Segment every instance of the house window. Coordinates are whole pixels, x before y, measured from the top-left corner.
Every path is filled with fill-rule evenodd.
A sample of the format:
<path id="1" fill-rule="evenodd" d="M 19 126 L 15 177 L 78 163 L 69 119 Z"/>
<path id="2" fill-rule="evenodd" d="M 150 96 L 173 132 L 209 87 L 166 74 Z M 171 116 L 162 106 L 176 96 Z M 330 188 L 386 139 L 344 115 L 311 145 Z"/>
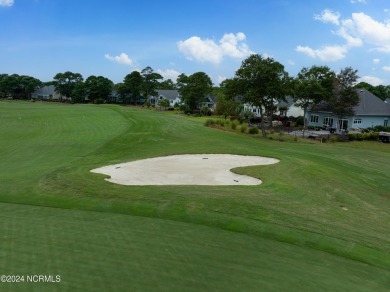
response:
<path id="1" fill-rule="evenodd" d="M 353 124 L 356 125 L 362 124 L 362 119 L 358 118 L 356 118 L 355 120 L 354 118 Z"/>
<path id="2" fill-rule="evenodd" d="M 313 123 L 318 123 L 319 119 L 319 116 L 317 115 L 311 115 L 310 118 L 310 122 Z"/>
<path id="3" fill-rule="evenodd" d="M 323 122 L 323 124 L 329 126 L 333 126 L 333 118 L 328 117 L 324 117 Z"/>
<path id="4" fill-rule="evenodd" d="M 256 108 L 253 108 L 253 112 L 256 113 Z"/>

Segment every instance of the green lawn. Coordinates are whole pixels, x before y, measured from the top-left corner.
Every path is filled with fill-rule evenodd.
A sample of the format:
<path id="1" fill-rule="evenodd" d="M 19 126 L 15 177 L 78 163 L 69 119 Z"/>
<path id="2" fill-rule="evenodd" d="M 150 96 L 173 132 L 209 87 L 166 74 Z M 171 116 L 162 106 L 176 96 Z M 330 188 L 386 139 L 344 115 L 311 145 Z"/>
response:
<path id="1" fill-rule="evenodd" d="M 291 143 L 265 140 L 204 127 L 203 121 L 178 115 L 110 105 L 68 105 L 41 103 L 0 102 L 0 207 L 1 225 L 0 257 L 3 274 L 60 274 L 62 281 L 58 284 L 1 284 L 8 288 L 42 291 L 42 288 L 66 290 L 123 290 L 127 287 L 137 290 L 230 290 L 385 291 L 390 285 L 390 179 L 390 146 L 378 142 L 364 143 L 325 144 Z M 165 155 L 185 153 L 224 153 L 275 157 L 281 160 L 280 164 L 236 169 L 238 173 L 248 174 L 264 180 L 261 186 L 212 187 L 193 186 L 134 187 L 114 185 L 103 180 L 104 176 L 90 173 L 90 169 L 109 164 Z"/>

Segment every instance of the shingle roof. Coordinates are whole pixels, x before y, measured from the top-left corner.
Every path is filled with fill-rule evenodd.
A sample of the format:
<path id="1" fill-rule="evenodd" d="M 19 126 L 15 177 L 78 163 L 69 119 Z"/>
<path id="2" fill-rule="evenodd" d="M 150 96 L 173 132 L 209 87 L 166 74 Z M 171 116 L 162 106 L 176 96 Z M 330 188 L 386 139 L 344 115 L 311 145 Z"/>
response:
<path id="1" fill-rule="evenodd" d="M 46 96 L 53 95 L 56 93 L 55 88 L 55 86 L 54 85 L 50 85 L 48 86 L 44 86 L 38 89 L 33 93 L 36 95 L 42 95 Z"/>
<path id="2" fill-rule="evenodd" d="M 277 107 L 290 107 L 294 104 L 294 100 L 293 100 L 292 96 L 286 96 L 286 101 L 282 101 L 277 104 Z"/>
<path id="3" fill-rule="evenodd" d="M 385 115 L 386 116 L 390 115 L 390 104 L 387 104 L 382 100 L 367 90 L 365 89 L 356 89 L 359 97 L 359 103 L 354 109 L 355 115 L 370 115 L 381 116 Z M 321 103 L 323 104 L 316 105 L 311 108 L 311 111 L 326 112 L 331 112 L 330 106 L 325 103 Z"/>
<path id="4" fill-rule="evenodd" d="M 356 115 L 388 115 L 390 114 L 389 107 L 385 102 L 367 90 L 365 89 L 357 89 L 357 92 L 359 96 L 360 101 L 358 106 L 356 106 L 354 110 Z"/>
<path id="5" fill-rule="evenodd" d="M 158 93 L 158 96 L 162 96 L 167 99 L 172 100 L 177 99 L 175 98 L 179 97 L 179 92 L 176 90 L 161 90 L 159 89 L 155 91 Z"/>

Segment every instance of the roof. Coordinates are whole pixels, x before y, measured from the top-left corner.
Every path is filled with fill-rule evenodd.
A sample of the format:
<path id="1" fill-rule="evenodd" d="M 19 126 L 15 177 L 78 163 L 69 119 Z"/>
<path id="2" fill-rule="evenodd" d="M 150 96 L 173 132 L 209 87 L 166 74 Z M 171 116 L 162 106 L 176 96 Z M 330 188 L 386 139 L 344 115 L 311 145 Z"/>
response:
<path id="1" fill-rule="evenodd" d="M 216 101 L 217 97 L 214 95 L 208 95 L 206 98 L 206 102 L 215 103 L 216 103 Z"/>
<path id="2" fill-rule="evenodd" d="M 356 106 L 354 110 L 356 115 L 390 115 L 390 107 L 382 100 L 367 90 L 365 89 L 357 89 L 360 101 L 358 106 Z"/>
<path id="3" fill-rule="evenodd" d="M 54 85 L 50 85 L 48 86 L 44 86 L 36 90 L 33 94 L 38 95 L 47 96 L 54 95 L 56 93 Z"/>
<path id="4" fill-rule="evenodd" d="M 388 102 L 387 104 L 381 99 L 365 89 L 360 89 L 356 89 L 359 97 L 359 104 L 354 108 L 355 116 L 362 115 L 385 116 L 390 115 L 390 105 Z M 330 106 L 325 103 L 321 103 L 321 104 L 313 106 L 310 110 L 313 112 L 331 112 Z"/>
<path id="5" fill-rule="evenodd" d="M 288 108 L 294 105 L 294 100 L 292 96 L 286 96 L 286 101 L 280 101 L 277 105 L 277 107 L 286 107 Z"/>
<path id="6" fill-rule="evenodd" d="M 162 96 L 167 99 L 170 100 L 174 100 L 179 97 L 179 93 L 178 90 L 161 90 L 159 89 L 155 91 L 158 93 L 158 96 Z"/>

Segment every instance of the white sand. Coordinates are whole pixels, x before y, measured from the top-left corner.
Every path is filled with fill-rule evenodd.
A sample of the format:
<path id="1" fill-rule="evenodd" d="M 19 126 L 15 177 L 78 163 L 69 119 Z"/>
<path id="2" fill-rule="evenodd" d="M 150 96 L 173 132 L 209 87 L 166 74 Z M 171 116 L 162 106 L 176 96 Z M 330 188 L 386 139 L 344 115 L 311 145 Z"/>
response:
<path id="1" fill-rule="evenodd" d="M 230 171 L 231 168 L 259 165 L 268 165 L 278 163 L 278 159 L 253 156 L 229 155 L 221 154 L 198 154 L 194 155 L 178 155 L 154 158 L 107 166 L 91 170 L 91 172 L 104 174 L 111 177 L 105 180 L 114 183 L 124 185 L 260 185 L 262 181 L 251 177 L 235 174 Z"/>

